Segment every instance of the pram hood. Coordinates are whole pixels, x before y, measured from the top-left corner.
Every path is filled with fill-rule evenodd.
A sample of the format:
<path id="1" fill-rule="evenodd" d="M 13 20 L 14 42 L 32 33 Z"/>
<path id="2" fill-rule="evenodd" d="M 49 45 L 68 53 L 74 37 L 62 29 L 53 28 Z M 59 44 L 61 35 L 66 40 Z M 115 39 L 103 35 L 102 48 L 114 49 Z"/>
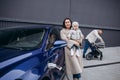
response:
<path id="1" fill-rule="evenodd" d="M 95 46 L 99 48 L 104 48 L 105 47 L 105 43 L 101 42 L 97 42 L 96 44 L 95 42 Z"/>

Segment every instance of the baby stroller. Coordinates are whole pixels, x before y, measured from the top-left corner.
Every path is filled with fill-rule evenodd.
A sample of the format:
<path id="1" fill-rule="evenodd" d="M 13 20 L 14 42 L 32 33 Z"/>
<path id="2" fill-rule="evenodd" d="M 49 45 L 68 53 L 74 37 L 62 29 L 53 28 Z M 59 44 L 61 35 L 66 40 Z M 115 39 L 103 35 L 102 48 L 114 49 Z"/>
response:
<path id="1" fill-rule="evenodd" d="M 99 48 L 104 48 L 105 46 L 105 44 L 100 42 L 98 43 L 96 43 L 92 44 L 92 46 L 94 49 L 94 51 L 89 52 L 86 56 L 87 61 L 88 60 L 91 60 L 95 58 L 97 58 L 101 60 L 103 59 L 103 56 L 102 51 L 99 50 Z"/>

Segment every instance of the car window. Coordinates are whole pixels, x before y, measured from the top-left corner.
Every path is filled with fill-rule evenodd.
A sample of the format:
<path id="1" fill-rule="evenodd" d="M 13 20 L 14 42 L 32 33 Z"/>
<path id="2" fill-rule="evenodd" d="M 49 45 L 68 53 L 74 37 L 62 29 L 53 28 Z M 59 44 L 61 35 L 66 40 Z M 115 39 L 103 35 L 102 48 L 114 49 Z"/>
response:
<path id="1" fill-rule="evenodd" d="M 39 45 L 40 46 L 42 42 L 44 34 L 45 34 L 45 29 L 41 28 L 39 28 L 35 29 L 37 28 L 33 29 L 35 28 L 31 29 L 24 28 L 22 29 L 9 29 L 1 30 L 0 33 L 0 47 L 9 48 L 19 49 L 26 50 L 32 49 L 38 46 Z"/>
<path id="2" fill-rule="evenodd" d="M 58 40 L 62 39 L 60 37 L 60 29 L 62 28 L 54 27 L 56 28 L 52 28 L 48 38 L 47 46 L 46 49 L 49 49 L 53 47 L 53 43 L 57 40 Z"/>

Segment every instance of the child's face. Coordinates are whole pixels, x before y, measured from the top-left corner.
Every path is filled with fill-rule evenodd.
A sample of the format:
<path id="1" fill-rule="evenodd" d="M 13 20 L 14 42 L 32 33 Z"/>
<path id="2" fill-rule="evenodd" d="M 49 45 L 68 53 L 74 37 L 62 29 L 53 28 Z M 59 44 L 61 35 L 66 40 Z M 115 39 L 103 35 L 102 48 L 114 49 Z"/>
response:
<path id="1" fill-rule="evenodd" d="M 75 30 L 79 29 L 78 28 L 77 24 L 76 26 L 75 24 L 73 28 L 75 29 L 73 30 Z"/>

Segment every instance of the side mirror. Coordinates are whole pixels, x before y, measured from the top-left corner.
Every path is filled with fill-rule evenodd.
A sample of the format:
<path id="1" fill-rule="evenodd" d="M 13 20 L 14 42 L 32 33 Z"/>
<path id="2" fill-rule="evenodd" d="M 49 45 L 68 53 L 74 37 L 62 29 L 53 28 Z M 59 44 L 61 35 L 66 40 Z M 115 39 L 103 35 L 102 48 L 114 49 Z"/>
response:
<path id="1" fill-rule="evenodd" d="M 58 40 L 53 43 L 53 47 L 51 49 L 49 53 L 52 54 L 54 50 L 61 48 L 63 48 L 68 45 L 67 44 L 65 41 L 61 40 Z"/>
<path id="2" fill-rule="evenodd" d="M 55 41 L 53 45 L 56 46 L 66 46 L 68 44 L 64 41 L 62 40 L 59 40 Z"/>

